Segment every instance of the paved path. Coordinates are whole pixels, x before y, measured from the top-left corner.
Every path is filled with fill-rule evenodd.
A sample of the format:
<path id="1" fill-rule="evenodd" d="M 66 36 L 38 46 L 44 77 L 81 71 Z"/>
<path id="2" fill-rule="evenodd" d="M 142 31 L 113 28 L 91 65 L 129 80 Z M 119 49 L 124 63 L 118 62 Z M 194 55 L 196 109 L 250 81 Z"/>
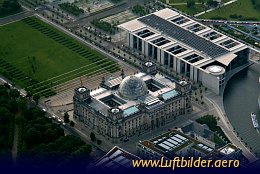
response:
<path id="1" fill-rule="evenodd" d="M 15 124 L 14 129 L 14 133 L 13 144 L 12 151 L 11 149 L 13 162 L 15 164 L 17 159 L 18 147 L 19 130 L 19 126 L 15 123 L 13 124 Z M 16 114 L 15 117 L 16 118 L 19 116 Z"/>
<path id="2" fill-rule="evenodd" d="M 183 2 L 185 3 L 170 3 L 169 5 L 173 6 L 174 5 L 187 5 L 187 3 Z M 201 3 L 196 2 L 195 5 L 200 5 Z"/>
<path id="3" fill-rule="evenodd" d="M 204 14 L 212 11 L 216 9 L 219 9 L 217 8 L 213 8 L 208 10 L 207 10 L 200 13 L 193 15 L 196 17 L 200 16 Z M 231 1 L 224 3 L 220 8 L 224 7 L 225 6 L 233 3 L 237 1 L 238 0 L 231 0 Z"/>
<path id="4" fill-rule="evenodd" d="M 208 93 L 204 98 L 205 99 L 213 106 L 215 107 L 219 118 L 221 118 L 218 120 L 218 124 L 221 128 L 229 140 L 235 145 L 241 149 L 242 149 L 243 153 L 247 159 L 251 162 L 253 162 L 257 160 L 257 159 L 252 152 L 250 152 L 240 140 L 237 136 L 233 130 L 233 128 L 228 119 L 225 113 L 223 103 L 223 97 L 212 93 Z"/>

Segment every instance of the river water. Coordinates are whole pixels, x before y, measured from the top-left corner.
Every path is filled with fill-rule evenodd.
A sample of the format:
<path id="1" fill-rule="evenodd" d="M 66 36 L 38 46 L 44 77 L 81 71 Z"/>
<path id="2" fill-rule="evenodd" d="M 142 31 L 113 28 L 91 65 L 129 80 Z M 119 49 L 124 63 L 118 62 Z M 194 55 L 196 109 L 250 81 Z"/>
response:
<path id="1" fill-rule="evenodd" d="M 255 112 L 257 114 L 257 118 L 260 125 L 260 111 L 258 105 L 258 95 L 260 91 L 259 77 L 260 75 L 260 65 L 256 65 L 254 64 L 233 76 L 229 81 L 225 89 L 224 96 L 224 105 L 225 111 L 231 123 L 235 130 L 242 139 L 253 152 L 260 158 L 260 135 L 253 127 L 250 114 L 251 112 Z"/>

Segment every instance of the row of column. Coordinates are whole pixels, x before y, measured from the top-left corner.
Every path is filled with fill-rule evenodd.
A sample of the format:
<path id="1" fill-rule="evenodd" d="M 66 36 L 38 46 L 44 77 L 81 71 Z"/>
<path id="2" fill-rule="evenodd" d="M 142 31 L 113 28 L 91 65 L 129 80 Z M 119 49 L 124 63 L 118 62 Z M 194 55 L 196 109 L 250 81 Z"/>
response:
<path id="1" fill-rule="evenodd" d="M 141 52 L 145 55 L 147 56 L 158 63 L 165 66 L 166 67 L 172 69 L 176 72 L 183 75 L 187 76 L 192 80 L 196 82 L 198 82 L 199 77 L 198 69 L 195 67 L 170 54 L 151 44 L 138 37 L 133 35 L 130 32 L 127 37 L 127 42 L 129 47 L 137 50 Z"/>

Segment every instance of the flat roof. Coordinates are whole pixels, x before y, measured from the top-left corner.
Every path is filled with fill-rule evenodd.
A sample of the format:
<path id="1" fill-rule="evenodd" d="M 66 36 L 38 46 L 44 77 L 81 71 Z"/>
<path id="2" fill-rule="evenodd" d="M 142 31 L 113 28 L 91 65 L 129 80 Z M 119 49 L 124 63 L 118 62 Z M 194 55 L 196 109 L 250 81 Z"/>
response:
<path id="1" fill-rule="evenodd" d="M 93 164 L 92 163 L 93 167 L 99 168 L 104 170 L 111 169 L 116 170 L 120 170 L 133 167 L 132 166 L 132 160 L 136 159 L 134 160 L 140 159 L 140 158 L 120 148 L 116 146 L 112 148 L 108 153 Z"/>
<path id="2" fill-rule="evenodd" d="M 161 94 L 161 95 L 163 99 L 163 100 L 167 100 L 172 98 L 178 95 L 179 94 L 176 90 L 173 90 L 169 91 L 165 93 Z"/>
<path id="3" fill-rule="evenodd" d="M 135 106 L 131 106 L 133 107 L 130 107 L 124 110 L 123 115 L 126 117 L 134 114 L 140 111 L 139 110 L 136 106 Z"/>
<path id="4" fill-rule="evenodd" d="M 167 35 L 187 45 L 208 55 L 213 58 L 215 58 L 228 53 L 230 52 L 226 49 L 213 43 L 212 42 L 193 33 L 177 25 L 158 16 L 154 14 L 151 14 L 138 19 L 136 19 L 148 26 L 152 27 L 152 28 L 157 30 L 162 33 Z"/>
<path id="5" fill-rule="evenodd" d="M 214 152 L 216 150 L 206 145 L 199 141 L 194 139 L 191 137 L 184 134 L 183 133 L 176 130 L 172 130 L 168 132 L 167 132 L 149 140 L 145 140 L 140 142 L 139 144 L 148 148 L 169 158 L 171 158 L 173 154 L 174 155 L 176 156 L 179 151 L 185 147 L 189 145 L 190 145 L 195 149 L 206 155 L 207 155 Z"/>

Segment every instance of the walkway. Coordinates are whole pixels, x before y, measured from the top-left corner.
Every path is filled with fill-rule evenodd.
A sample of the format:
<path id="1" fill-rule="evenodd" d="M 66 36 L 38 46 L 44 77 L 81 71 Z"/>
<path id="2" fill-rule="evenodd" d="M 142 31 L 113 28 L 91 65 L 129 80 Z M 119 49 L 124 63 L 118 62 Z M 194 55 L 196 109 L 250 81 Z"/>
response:
<path id="1" fill-rule="evenodd" d="M 14 164 L 16 163 L 18 150 L 18 145 L 19 127 L 15 122 L 14 125 L 15 123 L 14 127 L 14 131 L 13 146 L 11 151 L 12 153 L 12 159 Z M 15 121 L 18 116 L 19 118 L 19 114 L 16 114 L 15 117 Z"/>
<path id="2" fill-rule="evenodd" d="M 222 5 L 221 6 L 221 7 L 212 8 L 203 12 L 196 14 L 193 16 L 197 17 L 209 12 L 213 11 L 214 10 L 225 6 L 233 3 L 239 0 L 232 0 L 228 2 L 227 2 Z"/>
<path id="3" fill-rule="evenodd" d="M 233 130 L 234 130 L 228 119 L 224 110 L 223 101 L 223 97 L 222 95 L 220 96 L 213 93 L 209 93 L 205 95 L 204 100 L 205 98 L 208 102 L 210 104 L 215 107 L 217 112 L 216 112 L 219 118 L 218 123 L 218 124 L 221 128 L 229 140 L 235 145 L 241 149 L 242 149 L 243 153 L 244 156 L 251 162 L 253 162 L 257 160 L 257 159 L 252 152 L 250 152 L 247 148 L 241 141 L 237 136 Z"/>

